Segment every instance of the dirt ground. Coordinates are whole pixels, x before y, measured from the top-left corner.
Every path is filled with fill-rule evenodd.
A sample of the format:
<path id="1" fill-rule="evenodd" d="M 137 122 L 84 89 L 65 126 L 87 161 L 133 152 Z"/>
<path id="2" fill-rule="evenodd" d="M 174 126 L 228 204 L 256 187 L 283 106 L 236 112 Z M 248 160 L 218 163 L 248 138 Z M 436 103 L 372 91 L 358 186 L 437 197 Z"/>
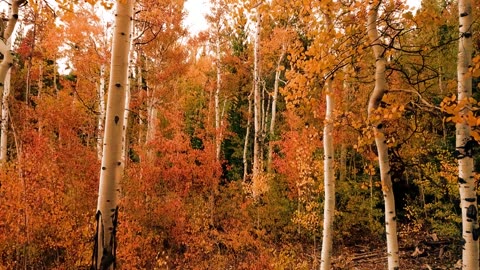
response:
<path id="1" fill-rule="evenodd" d="M 435 234 L 419 233 L 414 234 L 399 235 L 400 258 L 400 269 L 411 270 L 418 270 L 422 269 L 431 270 L 456 269 L 460 269 L 461 248 L 459 244 L 449 239 L 439 239 Z M 387 262 L 386 247 L 384 242 L 380 240 L 369 240 L 365 238 L 358 244 L 342 248 L 334 251 L 333 265 L 333 269 L 372 270 L 380 270 L 387 269 Z"/>

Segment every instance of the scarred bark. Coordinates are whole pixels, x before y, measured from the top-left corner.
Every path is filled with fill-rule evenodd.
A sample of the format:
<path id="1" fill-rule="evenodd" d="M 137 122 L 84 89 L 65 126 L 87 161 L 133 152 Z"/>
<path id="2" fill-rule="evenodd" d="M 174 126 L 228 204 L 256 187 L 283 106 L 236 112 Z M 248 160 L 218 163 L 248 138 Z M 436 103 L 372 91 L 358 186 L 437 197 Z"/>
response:
<path id="1" fill-rule="evenodd" d="M 111 68 L 111 73 L 109 83 L 104 143 L 99 188 L 99 193 L 96 218 L 97 220 L 97 233 L 93 265 L 94 269 L 111 269 L 114 267 L 116 258 L 116 236 L 118 212 L 118 202 L 120 194 L 120 181 L 123 176 L 122 153 L 124 150 L 124 143 L 122 133 L 124 126 L 125 92 L 128 86 L 128 62 L 131 37 L 131 24 L 133 13 L 133 0 L 118 0 L 116 4 L 115 25 L 113 37 Z"/>
<path id="2" fill-rule="evenodd" d="M 462 235 L 464 242 L 462 257 L 462 269 L 474 270 L 479 268 L 479 244 L 478 239 L 480 231 L 477 219 L 477 204 L 476 185 L 473 174 L 474 167 L 471 146 L 475 144 L 471 135 L 471 128 L 466 121 L 456 123 L 456 150 L 455 155 L 458 161 L 459 185 L 462 213 Z M 472 5 L 471 0 L 459 0 L 459 29 L 460 33 L 458 59 L 457 67 L 458 85 L 457 93 L 458 97 L 458 103 L 464 106 L 460 112 L 460 116 L 466 115 L 471 111 L 471 107 L 468 103 L 468 99 L 472 97 L 472 77 L 467 73 L 472 61 Z"/>
<path id="3" fill-rule="evenodd" d="M 384 132 L 383 124 L 381 120 L 373 121 L 373 115 L 378 108 L 388 86 L 387 84 L 385 71 L 386 69 L 386 60 L 384 56 L 384 47 L 382 46 L 377 27 L 377 21 L 378 11 L 381 1 L 371 1 L 368 19 L 368 34 L 373 50 L 376 62 L 375 81 L 375 86 L 373 92 L 370 97 L 368 107 L 368 115 L 372 125 L 375 138 L 376 147 L 377 147 L 381 181 L 385 207 L 385 223 L 387 242 L 388 270 L 399 269 L 399 258 L 396 219 L 395 206 L 393 190 L 390 172 L 390 164 L 388 154 L 388 149 Z"/>

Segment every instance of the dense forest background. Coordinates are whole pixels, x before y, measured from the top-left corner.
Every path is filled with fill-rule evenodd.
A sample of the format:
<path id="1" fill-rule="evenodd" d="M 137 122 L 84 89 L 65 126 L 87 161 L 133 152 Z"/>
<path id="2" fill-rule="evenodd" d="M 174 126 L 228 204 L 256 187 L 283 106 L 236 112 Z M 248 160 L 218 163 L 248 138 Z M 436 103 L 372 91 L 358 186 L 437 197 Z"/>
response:
<path id="1" fill-rule="evenodd" d="M 333 243 L 333 268 L 352 269 L 356 262 L 374 258 L 358 269 L 385 269 L 384 239 L 385 233 L 382 187 L 379 176 L 378 159 L 367 104 L 375 82 L 375 59 L 367 32 L 368 9 L 365 1 L 263 1 L 212 0 L 207 30 L 192 36 L 182 25 L 185 15 L 183 0 L 137 0 L 135 4 L 130 60 L 124 176 L 122 183 L 118 230 L 117 267 L 121 269 L 312 269 L 320 267 L 324 198 L 324 126 L 333 122 L 334 169 L 336 182 Z M 14 60 L 3 95 L 2 138 L 5 149 L 0 172 L 0 269 L 91 269 L 96 212 L 110 57 L 112 23 L 105 14 L 114 14 L 110 3 L 30 1 L 20 8 L 16 34 L 12 44 Z M 381 4 L 377 22 L 387 66 L 388 89 L 373 117 L 382 118 L 390 162 L 400 243 L 401 259 L 418 261 L 417 267 L 404 265 L 404 269 L 453 268 L 461 256 L 461 217 L 458 168 L 455 152 L 455 126 L 459 106 L 456 100 L 458 38 L 458 9 L 456 1 L 423 0 L 418 10 L 409 9 L 402 0 L 387 0 Z M 479 23 L 477 18 L 473 26 L 473 98 L 479 101 L 480 49 Z M 478 139 L 477 103 L 472 101 L 472 138 Z M 335 104 L 331 120 L 326 121 L 326 94 L 333 96 Z M 480 14 L 480 2 L 474 0 L 474 14 Z M 480 159 L 475 155 L 475 171 L 479 171 Z"/>

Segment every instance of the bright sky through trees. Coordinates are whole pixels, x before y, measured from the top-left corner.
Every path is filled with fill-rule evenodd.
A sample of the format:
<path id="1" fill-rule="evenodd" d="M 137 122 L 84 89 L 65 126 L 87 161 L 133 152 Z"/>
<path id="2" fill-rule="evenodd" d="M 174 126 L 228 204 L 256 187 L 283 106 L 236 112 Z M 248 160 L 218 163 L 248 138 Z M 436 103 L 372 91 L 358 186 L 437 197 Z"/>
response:
<path id="1" fill-rule="evenodd" d="M 187 13 L 187 15 L 184 22 L 184 26 L 188 29 L 191 34 L 195 34 L 203 30 L 207 29 L 207 22 L 205 19 L 205 15 L 209 12 L 210 6 L 210 2 L 207 0 L 187 0 L 184 7 Z M 407 3 L 410 7 L 419 8 L 422 0 L 407 0 Z"/>
<path id="2" fill-rule="evenodd" d="M 185 27 L 188 29 L 191 34 L 195 34 L 207 28 L 207 22 L 205 19 L 205 15 L 209 12 L 210 6 L 210 2 L 207 0 L 187 0 L 185 3 L 185 9 L 188 13 L 184 22 Z"/>

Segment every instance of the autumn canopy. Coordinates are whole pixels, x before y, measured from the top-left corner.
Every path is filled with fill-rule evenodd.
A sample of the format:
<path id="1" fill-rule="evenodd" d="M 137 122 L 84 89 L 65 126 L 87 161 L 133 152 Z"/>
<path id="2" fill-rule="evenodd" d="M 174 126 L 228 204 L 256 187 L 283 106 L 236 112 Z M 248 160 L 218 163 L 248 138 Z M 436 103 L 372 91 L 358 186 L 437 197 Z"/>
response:
<path id="1" fill-rule="evenodd" d="M 478 183 L 480 179 L 480 64 L 480 0 L 422 0 L 419 8 L 411 8 L 402 0 L 290 1 L 210 0 L 206 30 L 191 34 L 185 24 L 184 0 L 119 0 L 115 1 L 13 0 L 1 2 L 5 10 L 0 26 L 0 269 L 465 269 L 479 269 Z"/>

